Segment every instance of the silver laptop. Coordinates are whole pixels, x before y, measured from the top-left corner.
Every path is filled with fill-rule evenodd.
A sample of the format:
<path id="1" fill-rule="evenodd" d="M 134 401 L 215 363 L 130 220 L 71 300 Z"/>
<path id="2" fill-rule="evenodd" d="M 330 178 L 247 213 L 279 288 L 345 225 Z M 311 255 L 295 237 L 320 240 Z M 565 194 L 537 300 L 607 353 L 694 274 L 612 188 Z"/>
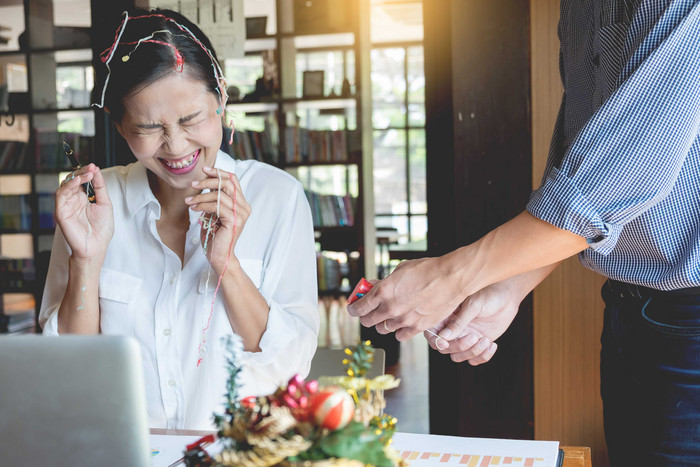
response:
<path id="1" fill-rule="evenodd" d="M 132 466 L 150 466 L 149 436 L 140 348 L 136 341 L 128 337 L 79 336 L 44 337 L 36 335 L 0 336 L 0 465 L 95 466 L 99 465 Z"/>

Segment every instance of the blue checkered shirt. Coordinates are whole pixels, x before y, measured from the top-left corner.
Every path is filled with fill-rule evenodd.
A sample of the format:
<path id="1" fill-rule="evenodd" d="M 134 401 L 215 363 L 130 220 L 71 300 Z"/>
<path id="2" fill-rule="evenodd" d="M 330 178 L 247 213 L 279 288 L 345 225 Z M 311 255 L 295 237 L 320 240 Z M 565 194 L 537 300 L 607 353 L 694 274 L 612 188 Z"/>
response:
<path id="1" fill-rule="evenodd" d="M 532 193 L 527 210 L 536 217 L 586 238 L 590 247 L 578 255 L 583 265 L 610 278 L 663 290 L 700 286 L 700 0 L 562 0 L 559 28 L 560 48 L 560 68 L 564 92 L 552 139 L 548 161 L 540 188 Z"/>

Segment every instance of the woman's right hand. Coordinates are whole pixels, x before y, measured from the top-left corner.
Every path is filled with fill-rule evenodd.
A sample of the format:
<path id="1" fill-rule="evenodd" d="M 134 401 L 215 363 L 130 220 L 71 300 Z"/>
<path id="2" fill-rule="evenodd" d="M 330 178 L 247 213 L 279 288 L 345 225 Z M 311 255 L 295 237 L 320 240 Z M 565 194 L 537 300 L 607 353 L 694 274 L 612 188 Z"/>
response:
<path id="1" fill-rule="evenodd" d="M 99 168 L 92 163 L 75 171 L 73 178 L 67 177 L 56 192 L 56 210 L 55 214 L 57 222 L 72 251 L 72 258 L 83 260 L 103 260 L 114 232 L 114 221 L 112 205 L 107 192 L 105 181 Z M 90 203 L 81 185 L 87 182 L 92 182 L 96 198 L 96 203 Z"/>

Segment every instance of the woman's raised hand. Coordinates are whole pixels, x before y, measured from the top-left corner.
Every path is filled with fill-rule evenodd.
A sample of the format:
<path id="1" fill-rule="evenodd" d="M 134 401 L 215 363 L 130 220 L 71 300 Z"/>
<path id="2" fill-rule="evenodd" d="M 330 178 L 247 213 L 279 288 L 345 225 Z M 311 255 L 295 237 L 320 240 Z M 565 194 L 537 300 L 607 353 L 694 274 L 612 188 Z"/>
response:
<path id="1" fill-rule="evenodd" d="M 210 235 L 204 224 L 201 230 L 201 241 L 207 248 L 207 258 L 217 274 L 222 274 L 230 251 L 233 256 L 233 249 L 251 213 L 251 207 L 243 196 L 239 181 L 234 174 L 219 169 L 204 167 L 203 171 L 209 177 L 203 180 L 192 182 L 192 186 L 199 190 L 207 189 L 211 191 L 186 198 L 185 202 L 195 211 L 202 211 L 207 219 L 213 219 L 212 231 Z"/>
<path id="2" fill-rule="evenodd" d="M 114 219 L 112 205 L 108 195 L 104 179 L 99 168 L 92 163 L 75 171 L 62 182 L 56 193 L 55 213 L 57 222 L 72 251 L 72 258 L 83 260 L 102 260 L 106 254 L 107 248 L 114 232 Z M 91 182 L 95 192 L 96 202 L 90 204 L 81 184 Z"/>

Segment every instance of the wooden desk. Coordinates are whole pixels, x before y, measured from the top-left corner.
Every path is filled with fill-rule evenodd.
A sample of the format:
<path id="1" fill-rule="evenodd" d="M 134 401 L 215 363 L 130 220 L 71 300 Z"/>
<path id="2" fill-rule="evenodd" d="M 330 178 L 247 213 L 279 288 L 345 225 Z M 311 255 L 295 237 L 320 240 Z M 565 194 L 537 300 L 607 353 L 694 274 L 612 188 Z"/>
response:
<path id="1" fill-rule="evenodd" d="M 591 458 L 591 451 L 589 447 L 582 447 L 560 446 L 564 453 L 563 467 L 592 467 Z"/>

